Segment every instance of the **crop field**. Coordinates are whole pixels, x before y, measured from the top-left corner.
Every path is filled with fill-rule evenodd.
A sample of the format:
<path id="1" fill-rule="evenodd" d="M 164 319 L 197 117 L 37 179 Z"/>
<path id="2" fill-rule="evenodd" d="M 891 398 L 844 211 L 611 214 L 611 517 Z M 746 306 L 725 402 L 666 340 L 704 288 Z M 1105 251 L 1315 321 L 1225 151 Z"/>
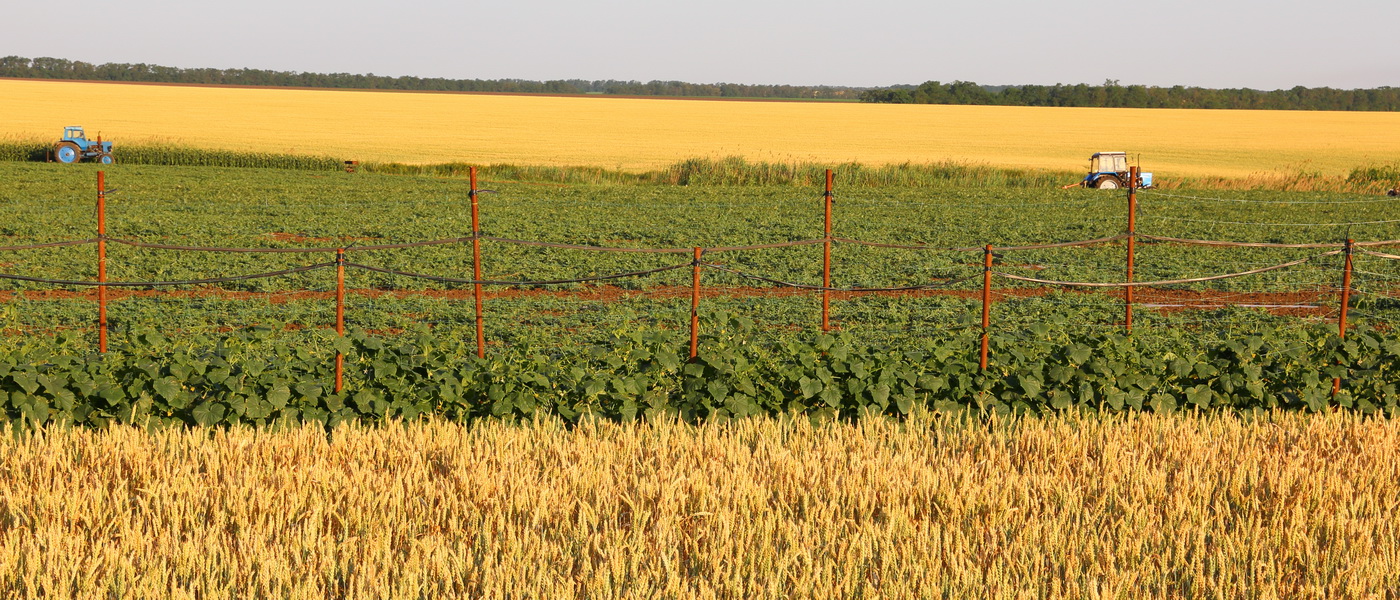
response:
<path id="1" fill-rule="evenodd" d="M 95 346 L 95 291 L 78 286 L 6 279 L 1 344 L 10 350 L 10 417 L 40 421 L 69 414 L 100 424 L 145 416 L 167 422 L 341 420 L 435 413 L 454 417 L 604 414 L 629 419 L 672 413 L 688 418 L 802 411 L 851 417 L 868 410 L 905 414 L 915 405 L 1041 412 L 1079 404 L 1109 409 L 1208 406 L 1394 409 L 1400 344 L 1388 331 L 1397 318 L 1400 266 L 1378 245 L 1355 251 L 1349 302 L 1350 338 L 1337 340 L 1344 258 L 1339 243 L 1400 240 L 1394 200 L 1383 196 L 1271 192 L 1194 195 L 1191 191 L 1141 192 L 1137 232 L 1162 238 L 1324 245 L 1328 247 L 1219 247 L 1142 239 L 1136 251 L 1136 281 L 1199 278 L 1299 263 L 1246 276 L 1138 290 L 1133 335 L 1126 337 L 1123 292 L 1010 279 L 1095 283 L 1122 282 L 1127 252 L 1122 240 L 1079 246 L 995 251 L 990 313 L 991 373 L 978 369 L 984 243 L 1004 247 L 1113 237 L 1127 228 L 1124 196 L 1092 190 L 1031 190 L 859 188 L 836 194 L 833 235 L 865 242 L 833 244 L 833 287 L 918 289 L 837 293 L 830 309 L 834 336 L 820 335 L 821 294 L 774 282 L 821 285 L 822 244 L 727 251 L 727 247 L 811 240 L 823 234 L 821 191 L 792 187 L 565 186 L 486 182 L 481 202 L 483 278 L 508 281 L 567 280 L 675 267 L 668 271 L 585 284 L 489 286 L 483 304 L 486 359 L 474 358 L 475 310 L 471 285 L 405 276 L 413 273 L 471 281 L 470 243 L 359 251 L 353 248 L 462 237 L 471 233 L 467 183 L 462 179 L 289 171 L 115 165 L 107 169 L 110 281 L 189 281 L 319 266 L 318 270 L 210 285 L 112 288 L 108 319 L 121 358 L 104 361 L 115 373 L 60 357 L 89 354 Z M 87 239 L 94 235 L 95 168 L 0 162 L 0 230 L 10 246 Z M 90 245 L 6 251 L 0 273 L 63 281 L 92 280 L 97 261 Z M 685 360 L 693 289 L 690 247 L 707 247 L 699 304 L 702 364 Z M 336 247 L 349 247 L 354 269 L 347 270 L 346 339 L 336 339 L 335 271 L 327 265 Z M 192 246 L 320 249 L 319 253 L 212 253 L 131 246 L 131 242 Z M 610 253 L 513 243 L 508 240 L 623 248 L 675 248 L 677 253 Z M 331 390 L 333 357 L 339 352 L 349 360 L 346 389 Z M 1333 379 L 1346 379 L 1340 395 L 1332 395 Z M 928 245 L 917 250 L 868 244 Z"/>
<path id="2" fill-rule="evenodd" d="M 98 353 L 96 276 L 96 166 L 0 161 L 0 246 L 86 243 L 0 250 L 0 597 L 221 598 L 806 598 L 1043 597 L 1047 598 L 1392 597 L 1400 594 L 1396 502 L 1400 401 L 1400 215 L 1395 198 L 1359 194 L 1171 189 L 1138 193 L 1135 280 L 1154 281 L 1251 274 L 1136 289 L 1132 335 L 1126 333 L 1123 291 L 1044 282 L 1121 283 L 1126 275 L 1126 195 L 1083 189 L 847 186 L 838 172 L 833 212 L 831 333 L 820 327 L 823 243 L 740 249 L 823 238 L 822 190 L 797 186 L 563 185 L 484 180 L 479 194 L 483 279 L 497 281 L 569 280 L 642 272 L 612 281 L 486 286 L 483 359 L 476 356 L 469 184 L 463 178 L 265 169 L 127 165 L 105 166 L 107 280 L 161 284 L 107 288 L 110 352 Z M 993 245 L 988 368 L 979 365 L 985 244 Z M 348 248 L 344 336 L 337 335 L 335 248 Z M 698 354 L 687 356 L 695 273 L 700 273 Z M 162 284 L 303 268 L 313 270 L 214 283 Z M 209 252 L 153 245 L 306 252 Z M 672 253 L 602 252 L 595 248 L 674 249 Z M 1346 288 L 1347 337 L 1336 335 Z M 336 355 L 344 359 L 344 389 L 337 389 Z M 1014 247 L 1102 239 L 1082 246 Z M 1191 239 L 1267 245 L 1205 246 Z M 450 244 L 368 248 L 457 239 Z"/>
<path id="3" fill-rule="evenodd" d="M 1351 414 L 1131 415 L 998 420 L 975 424 L 920 414 L 905 420 L 819 426 L 768 418 L 700 427 L 670 422 L 628 425 L 593 422 L 570 428 L 548 420 L 521 426 L 487 422 L 469 428 L 443 423 L 270 432 L 241 427 L 217 430 L 55 429 L 28 438 L 0 437 L 0 594 L 9 597 L 201 598 L 1135 598 L 1389 598 L 1400 594 L 1400 531 L 1395 492 L 1400 485 L 1400 422 Z"/>
<path id="4" fill-rule="evenodd" d="M 1273 173 L 1345 176 L 1354 168 L 1395 165 L 1400 147 L 1392 133 L 1400 129 L 1400 114 L 1379 112 L 1238 111 L 1053 108 L 777 102 L 724 102 L 685 100 L 510 96 L 273 89 L 245 89 L 15 80 L 0 80 L 0 107 L 6 136 L 51 142 L 64 125 L 79 124 L 120 144 L 179 145 L 238 151 L 318 155 L 366 161 L 581 166 L 628 170 L 654 169 L 692 158 L 743 157 L 751 161 L 884 164 L 957 162 L 1064 171 L 1080 169 L 1091 151 L 1126 150 L 1142 155 L 1145 166 L 1166 180 L 1183 177 L 1247 177 Z"/>

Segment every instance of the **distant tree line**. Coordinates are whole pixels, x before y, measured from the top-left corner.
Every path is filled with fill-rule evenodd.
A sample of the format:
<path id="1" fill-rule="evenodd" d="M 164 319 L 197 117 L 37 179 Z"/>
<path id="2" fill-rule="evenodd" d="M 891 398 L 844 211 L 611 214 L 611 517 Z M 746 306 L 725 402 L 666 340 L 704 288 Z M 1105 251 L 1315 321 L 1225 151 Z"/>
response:
<path id="1" fill-rule="evenodd" d="M 1297 87 L 1286 90 L 1218 89 L 1179 86 L 1165 87 L 1120 84 L 1114 79 L 1103 84 L 988 86 L 963 81 L 871 88 L 826 86 L 757 85 L 725 83 L 699 84 L 676 81 L 562 80 L 538 81 L 515 79 L 460 79 L 378 76 L 373 74 L 315 73 L 253 69 L 176 68 L 142 63 L 113 63 L 95 64 L 50 57 L 32 58 L 9 56 L 0 58 L 0 77 L 227 85 L 432 91 L 699 97 L 764 98 L 851 100 L 879 103 L 1084 107 L 1247 109 L 1378 111 L 1400 111 L 1400 88 L 1388 87 L 1349 90 Z"/>
<path id="2" fill-rule="evenodd" d="M 753 85 L 727 83 L 697 84 L 674 81 L 564 80 L 536 81 L 513 79 L 459 79 L 379 76 L 371 74 L 333 73 L 329 74 L 251 69 L 176 68 L 142 63 L 114 63 L 96 64 L 49 57 L 33 58 L 9 56 L 0 59 L 0 77 L 198 84 L 434 91 L 531 93 L 764 98 L 801 98 L 857 100 L 863 88 L 827 86 Z"/>
<path id="3" fill-rule="evenodd" d="M 863 102 L 891 103 L 1029 106 L 1074 107 L 1245 109 L 1362 111 L 1400 111 L 1400 88 L 1388 87 L 1349 90 L 1297 87 L 1285 90 L 1265 91 L 1249 89 L 1213 89 L 1181 86 L 1159 87 L 1136 85 L 1121 85 L 1114 79 L 1100 85 L 1061 85 L 983 86 L 972 82 L 956 81 L 949 83 L 930 81 L 917 86 L 899 86 L 865 90 L 859 95 Z"/>

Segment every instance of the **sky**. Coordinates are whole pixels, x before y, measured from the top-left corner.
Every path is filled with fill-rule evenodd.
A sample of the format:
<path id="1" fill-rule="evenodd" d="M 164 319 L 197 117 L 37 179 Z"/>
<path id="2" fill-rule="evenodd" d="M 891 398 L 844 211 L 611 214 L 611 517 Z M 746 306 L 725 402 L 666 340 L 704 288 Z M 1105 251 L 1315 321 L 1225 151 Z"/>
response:
<path id="1" fill-rule="evenodd" d="M 96 63 L 144 63 L 187 68 L 252 68 L 282 71 L 366 73 L 461 79 L 600 79 L 850 86 L 866 87 L 960 80 L 992 85 L 1105 83 L 1271 89 L 1305 87 L 1364 88 L 1400 85 L 1400 0 L 1153 0 L 1073 3 L 1056 0 L 863 0 L 711 0 L 702 3 L 661 0 L 242 0 L 230 4 L 182 0 L 127 0 L 120 2 L 20 2 L 6 8 L 0 26 L 0 55 L 47 56 Z"/>

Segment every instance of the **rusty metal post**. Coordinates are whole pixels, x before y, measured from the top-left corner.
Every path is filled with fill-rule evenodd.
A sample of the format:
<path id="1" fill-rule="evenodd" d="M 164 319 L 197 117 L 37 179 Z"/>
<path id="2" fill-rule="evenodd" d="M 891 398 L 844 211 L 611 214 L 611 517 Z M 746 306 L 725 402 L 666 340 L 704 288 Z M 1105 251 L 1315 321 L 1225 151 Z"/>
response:
<path id="1" fill-rule="evenodd" d="M 699 322 L 698 313 L 700 298 L 701 268 L 701 262 L 703 251 L 702 247 L 695 247 L 693 256 L 692 291 L 689 359 L 694 360 L 698 355 L 698 340 Z"/>
<path id="2" fill-rule="evenodd" d="M 1346 335 L 1348 310 L 1349 310 L 1352 275 L 1353 269 L 1353 249 L 1354 239 L 1346 239 L 1343 283 L 1341 293 L 1339 319 L 1339 337 L 1344 339 Z M 1341 377 L 1334 378 L 1332 394 L 1335 396 L 1340 390 Z"/>
<path id="3" fill-rule="evenodd" d="M 822 329 L 824 333 L 830 331 L 829 315 L 830 311 L 831 279 L 832 222 L 833 178 L 833 172 L 830 168 L 825 171 L 826 177 L 824 194 L 825 214 L 823 250 L 824 254 L 823 269 L 823 285 L 822 300 Z"/>
<path id="4" fill-rule="evenodd" d="M 982 329 L 980 355 L 980 367 L 984 372 L 988 366 L 989 341 L 988 332 L 990 321 L 991 293 L 992 264 L 993 260 L 993 248 L 991 244 L 986 244 L 984 255 L 984 277 L 982 295 Z"/>
<path id="5" fill-rule="evenodd" d="M 474 299 L 477 352 L 478 358 L 485 358 L 484 336 L 483 297 L 481 281 L 483 277 L 482 273 L 480 243 L 480 232 L 477 181 L 477 170 L 474 165 L 470 170 L 470 193 L 472 226 L 473 238 L 473 252 L 474 282 Z"/>
<path id="6" fill-rule="evenodd" d="M 344 337 L 345 331 L 344 325 L 345 309 L 345 248 L 338 248 L 336 257 L 337 269 L 336 316 L 336 332 L 338 337 Z M 343 388 L 344 354 L 337 348 L 335 366 L 335 393 L 340 393 Z"/>
<path id="7" fill-rule="evenodd" d="M 1137 204 L 1136 196 L 1138 173 L 1139 166 L 1132 166 L 1129 170 L 1128 195 L 1128 228 L 1127 249 L 1126 282 L 1131 284 L 1134 280 L 1135 254 L 1135 240 L 1136 232 L 1135 221 Z M 1133 322 L 1134 286 L 1127 286 L 1124 291 L 1125 307 L 1125 332 L 1131 335 Z"/>
<path id="8" fill-rule="evenodd" d="M 99 285 L 97 291 L 98 301 L 99 351 L 105 354 L 108 350 L 107 288 L 106 260 L 105 192 L 105 171 L 97 171 L 97 217 L 98 279 Z"/>

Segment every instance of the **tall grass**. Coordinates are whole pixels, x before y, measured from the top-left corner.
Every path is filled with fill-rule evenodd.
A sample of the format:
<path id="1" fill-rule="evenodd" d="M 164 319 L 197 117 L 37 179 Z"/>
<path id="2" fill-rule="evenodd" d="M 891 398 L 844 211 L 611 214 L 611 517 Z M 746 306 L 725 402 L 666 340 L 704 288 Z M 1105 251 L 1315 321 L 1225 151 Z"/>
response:
<path id="1" fill-rule="evenodd" d="M 343 168 L 343 162 L 339 159 L 329 157 L 259 152 L 250 152 L 210 149 L 185 146 L 142 144 L 127 145 L 116 143 L 111 154 L 119 164 L 267 168 L 309 170 L 337 170 Z M 11 138 L 0 140 L 0 160 L 41 162 L 49 160 L 49 153 L 53 146 L 52 142 Z"/>
<path id="2" fill-rule="evenodd" d="M 227 598 L 1376 598 L 1400 596 L 1400 422 L 1345 415 L 1194 416 L 1132 415 L 966 423 L 934 418 L 821 426 L 766 418 L 703 426 L 586 424 L 569 430 L 552 423 L 456 425 L 432 423 L 323 431 L 60 429 L 0 439 L 0 597 Z"/>
<path id="3" fill-rule="evenodd" d="M 487 179 L 570 184 L 724 185 L 773 185 L 820 186 L 824 184 L 826 168 L 840 172 L 842 186 L 892 186 L 913 187 L 958 185 L 972 187 L 1055 187 L 1076 181 L 1083 175 L 1067 172 L 1008 168 L 951 162 L 873 166 L 851 163 L 840 164 L 753 162 L 738 156 L 716 159 L 695 158 L 682 161 L 661 169 L 637 172 L 590 167 L 567 167 L 500 165 L 483 165 L 478 167 L 478 174 Z M 460 177 L 466 174 L 471 165 L 464 163 L 429 165 L 410 165 L 399 163 L 369 163 L 362 165 L 365 171 L 390 174 Z"/>
<path id="4" fill-rule="evenodd" d="M 822 187 L 826 168 L 838 172 L 842 187 L 909 187 L 1052 188 L 1077 183 L 1085 173 L 1074 171 L 1016 168 L 949 161 L 933 163 L 909 163 L 875 166 L 853 163 L 842 164 L 755 162 L 737 156 L 717 159 L 693 158 L 660 169 L 638 172 L 591 167 L 530 166 L 515 165 L 478 165 L 478 172 L 484 179 L 565 184 L 719 185 L 790 185 L 808 187 Z M 1331 176 L 1308 171 L 1263 172 L 1245 177 L 1223 177 L 1201 176 L 1174 178 L 1169 174 L 1158 173 L 1154 183 L 1164 189 L 1270 190 L 1360 193 L 1381 193 L 1400 185 L 1400 165 L 1356 167 L 1348 176 Z M 472 165 L 464 163 L 426 165 L 370 162 L 361 166 L 365 171 L 388 174 L 465 177 Z"/>

